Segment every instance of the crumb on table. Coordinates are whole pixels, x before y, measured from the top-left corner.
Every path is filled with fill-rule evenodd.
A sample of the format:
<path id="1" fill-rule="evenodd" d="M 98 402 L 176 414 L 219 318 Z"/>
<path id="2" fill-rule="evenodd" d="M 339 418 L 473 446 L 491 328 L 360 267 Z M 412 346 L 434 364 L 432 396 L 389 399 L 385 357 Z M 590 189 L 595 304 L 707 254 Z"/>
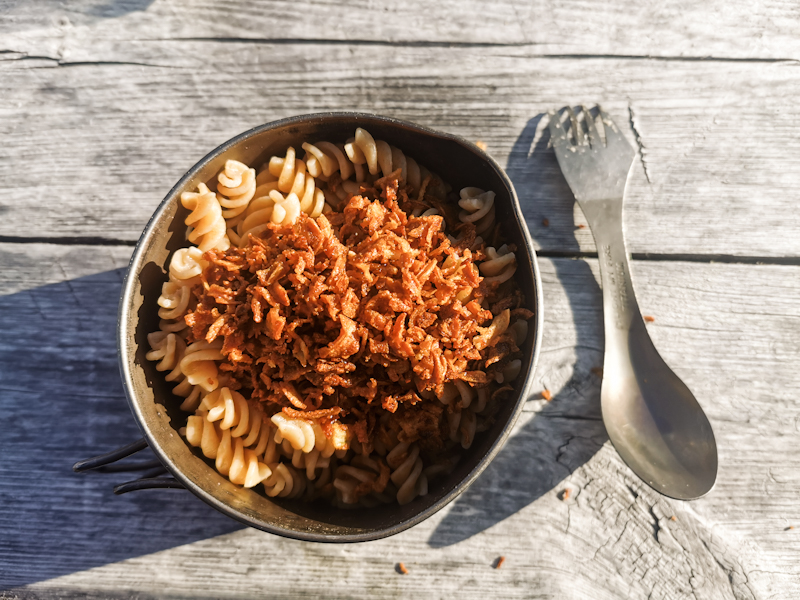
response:
<path id="1" fill-rule="evenodd" d="M 655 317 L 649 315 L 645 315 L 644 318 L 645 322 L 646 322 L 650 323 L 655 321 Z"/>
<path id="2" fill-rule="evenodd" d="M 562 493 L 562 498 L 561 496 L 562 501 L 565 501 L 569 499 L 570 497 L 570 490 L 569 488 L 565 488 Z"/>
<path id="3" fill-rule="evenodd" d="M 483 151 L 486 152 L 487 150 L 487 144 L 483 141 L 479 140 L 475 142 L 475 145 Z"/>
<path id="4" fill-rule="evenodd" d="M 671 521 L 675 521 L 677 520 L 675 515 L 671 516 L 670 519 Z"/>
<path id="5" fill-rule="evenodd" d="M 545 227 L 549 227 L 549 219 L 545 218 L 543 218 L 542 221 L 542 225 Z"/>
<path id="6" fill-rule="evenodd" d="M 582 229 L 586 228 L 586 225 L 584 224 L 579 224 L 576 226 L 580 229 Z"/>
<path id="7" fill-rule="evenodd" d="M 406 567 L 403 562 L 399 562 L 397 565 L 397 569 L 398 573 L 405 575 L 409 573 L 408 569 Z"/>
<path id="8" fill-rule="evenodd" d="M 494 567 L 496 569 L 500 569 L 503 564 L 505 561 L 505 556 L 501 556 L 496 559 Z"/>
<path id="9" fill-rule="evenodd" d="M 595 367 L 591 369 L 591 372 L 597 376 L 597 377 L 602 378 L 603 376 L 603 368 L 601 367 Z"/>
<path id="10" fill-rule="evenodd" d="M 550 401 L 552 398 L 552 394 L 549 390 L 545 389 L 541 392 L 541 397 L 547 401 Z"/>

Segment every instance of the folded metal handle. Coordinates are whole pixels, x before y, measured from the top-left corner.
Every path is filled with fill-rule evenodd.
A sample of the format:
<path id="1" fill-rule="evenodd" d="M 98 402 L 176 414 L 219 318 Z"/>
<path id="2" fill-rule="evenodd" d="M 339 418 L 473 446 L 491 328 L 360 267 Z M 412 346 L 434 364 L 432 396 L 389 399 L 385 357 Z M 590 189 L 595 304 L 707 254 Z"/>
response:
<path id="1" fill-rule="evenodd" d="M 73 470 L 77 473 L 92 471 L 103 473 L 113 473 L 135 471 L 148 471 L 139 479 L 127 482 L 115 486 L 113 491 L 117 495 L 145 489 L 186 489 L 180 482 L 171 477 L 160 477 L 168 472 L 159 460 L 142 461 L 130 463 L 114 464 L 142 450 L 148 446 L 146 439 L 142 438 L 137 441 L 102 455 L 94 457 L 73 464 Z"/>
<path id="2" fill-rule="evenodd" d="M 143 478 L 118 485 L 113 488 L 114 494 L 119 495 L 129 492 L 147 489 L 186 489 L 180 482 L 171 477 L 155 477 L 153 478 Z"/>

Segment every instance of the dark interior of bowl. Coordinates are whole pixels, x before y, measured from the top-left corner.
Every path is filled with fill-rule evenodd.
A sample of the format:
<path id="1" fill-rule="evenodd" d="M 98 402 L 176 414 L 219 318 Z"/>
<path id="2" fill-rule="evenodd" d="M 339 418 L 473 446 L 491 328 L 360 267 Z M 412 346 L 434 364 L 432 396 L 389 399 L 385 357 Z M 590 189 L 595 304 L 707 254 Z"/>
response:
<path id="1" fill-rule="evenodd" d="M 320 502 L 310 503 L 295 500 L 269 499 L 261 492 L 239 488 L 217 473 L 212 463 L 178 437 L 177 429 L 185 424 L 188 415 L 179 410 L 180 399 L 171 393 L 171 385 L 145 356 L 149 348 L 145 336 L 158 329 L 157 302 L 172 252 L 187 245 L 184 221 L 187 212 L 179 203 L 180 191 L 194 190 L 201 181 L 213 188 L 214 179 L 226 160 L 235 159 L 258 168 L 273 155 L 283 156 L 289 145 L 299 149 L 303 141 L 343 141 L 352 136 L 357 126 L 364 127 L 377 139 L 384 139 L 438 174 L 456 190 L 469 185 L 496 191 L 497 220 L 504 225 L 504 240 L 517 246 L 517 271 L 515 276 L 529 308 L 539 313 L 535 254 L 525 233 L 510 181 L 495 164 L 470 143 L 393 120 L 367 115 L 314 115 L 266 125 L 243 134 L 220 147 L 195 166 L 168 195 L 145 231 L 131 265 L 120 314 L 120 352 L 131 406 L 154 449 L 174 475 L 205 501 L 233 517 L 264 530 L 293 537 L 322 541 L 354 541 L 372 539 L 396 533 L 426 518 L 452 500 L 482 471 L 503 443 L 529 394 L 539 337 L 539 318 L 531 319 L 529 335 L 524 346 L 523 368 L 515 383 L 515 392 L 501 409 L 491 429 L 478 435 L 450 476 L 431 482 L 429 494 L 403 506 L 389 505 L 368 509 L 336 509 Z"/>

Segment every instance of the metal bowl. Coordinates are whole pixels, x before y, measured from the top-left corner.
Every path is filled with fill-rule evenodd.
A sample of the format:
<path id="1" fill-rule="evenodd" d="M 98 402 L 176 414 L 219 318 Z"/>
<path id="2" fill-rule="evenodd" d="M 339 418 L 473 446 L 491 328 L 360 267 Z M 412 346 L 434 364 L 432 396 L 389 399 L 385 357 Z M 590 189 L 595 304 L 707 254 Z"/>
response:
<path id="1" fill-rule="evenodd" d="M 173 476 L 202 500 L 227 515 L 250 526 L 282 536 L 318 542 L 352 542 L 373 540 L 396 534 L 428 518 L 458 496 L 480 475 L 504 444 L 531 391 L 542 335 L 542 294 L 540 277 L 534 249 L 512 183 L 499 165 L 476 146 L 460 138 L 394 119 L 361 113 L 321 113 L 290 118 L 259 126 L 226 142 L 204 157 L 173 187 L 153 215 L 136 246 L 123 288 L 118 321 L 118 345 L 121 373 L 129 405 L 150 446 Z M 404 506 L 388 505 L 369 509 L 347 510 L 289 499 L 270 499 L 259 492 L 234 485 L 216 471 L 213 466 L 179 436 L 176 429 L 184 424 L 187 415 L 178 409 L 180 402 L 153 363 L 145 359 L 147 334 L 158 329 L 157 302 L 172 252 L 187 245 L 184 221 L 187 212 L 179 202 L 180 193 L 211 182 L 229 158 L 259 166 L 272 155 L 282 155 L 290 144 L 297 148 L 304 141 L 340 141 L 352 136 L 357 126 L 367 129 L 375 138 L 388 141 L 442 177 L 454 187 L 475 186 L 496 191 L 497 219 L 503 224 L 506 241 L 517 245 L 517 270 L 515 278 L 535 314 L 524 348 L 523 367 L 515 383 L 515 393 L 500 411 L 493 426 L 478 436 L 450 475 L 430 483 L 429 493 Z"/>

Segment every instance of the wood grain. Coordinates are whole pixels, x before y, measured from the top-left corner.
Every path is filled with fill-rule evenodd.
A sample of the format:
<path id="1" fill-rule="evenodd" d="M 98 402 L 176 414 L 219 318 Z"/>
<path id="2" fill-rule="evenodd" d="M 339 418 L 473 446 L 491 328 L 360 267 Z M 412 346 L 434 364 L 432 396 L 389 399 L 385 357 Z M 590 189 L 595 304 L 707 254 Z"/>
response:
<path id="1" fill-rule="evenodd" d="M 253 597 L 267 589 L 277 597 L 317 597 L 324 582 L 326 597 L 450 597 L 457 590 L 462 597 L 617 598 L 789 598 L 800 575 L 800 537 L 787 526 L 800 523 L 800 455 L 790 450 L 800 428 L 795 370 L 800 330 L 800 267 L 633 261 L 634 279 L 643 312 L 656 317 L 650 328 L 657 347 L 706 408 L 718 439 L 721 466 L 717 486 L 708 497 L 688 504 L 661 498 L 631 475 L 607 441 L 599 413 L 599 378 L 591 370 L 602 363 L 602 310 L 595 260 L 541 260 L 546 303 L 544 344 L 537 376 L 541 388 L 553 390 L 553 401 L 531 398 L 512 439 L 480 480 L 447 510 L 407 532 L 380 542 L 343 546 L 301 543 L 243 529 L 184 492 L 168 490 L 113 497 L 109 488 L 123 476 L 71 474 L 69 467 L 74 461 L 137 437 L 136 428 L 122 396 L 116 366 L 113 332 L 122 269 L 130 248 L 3 243 L 0 247 L 5 295 L 0 298 L 0 387 L 7 434 L 0 438 L 3 460 L 0 491 L 5 509 L 0 524 L 0 585 L 8 598 L 105 597 Z M 490 567 L 499 554 L 508 557 L 500 571 Z M 411 573 L 401 577 L 393 568 L 403 560 Z M 748 287 L 730 283 L 747 279 Z"/>
<path id="2" fill-rule="evenodd" d="M 542 57 L 534 47 L 388 45 L 158 38 L 134 28 L 103 37 L 103 20 L 64 36 L 62 52 L 47 48 L 6 54 L 0 66 L 7 87 L 0 130 L 4 143 L 0 151 L 0 239 L 83 240 L 133 242 L 162 197 L 192 164 L 223 141 L 255 125 L 291 115 L 330 110 L 362 110 L 403 118 L 488 143 L 490 153 L 507 169 L 519 192 L 537 247 L 554 253 L 594 251 L 592 237 L 575 205 L 547 142 L 542 114 L 567 103 L 602 102 L 641 151 L 631 176 L 626 203 L 626 228 L 630 250 L 638 254 L 729 256 L 800 261 L 800 217 L 796 208 L 798 138 L 794 124 L 800 120 L 795 98 L 800 92 L 796 63 L 668 61 L 599 57 L 588 59 Z M 35 226 L 29 220 L 32 204 L 38 208 Z M 43 44 L 60 37 L 38 33 Z M 16 33 L 5 37 L 12 51 Z"/>
<path id="3" fill-rule="evenodd" d="M 324 45 L 349 40 L 364 44 L 416 44 L 422 46 L 465 45 L 529 46 L 540 54 L 570 55 L 628 55 L 688 59 L 786 60 L 800 58 L 800 43 L 797 39 L 798 15 L 792 3 L 771 0 L 755 4 L 742 0 L 715 0 L 700 4 L 677 0 L 662 2 L 647 0 L 631 6 L 608 0 L 587 4 L 576 0 L 524 2 L 512 0 L 475 1 L 443 0 L 432 4 L 417 0 L 394 4 L 383 0 L 358 0 L 346 3 L 302 0 L 255 3 L 238 0 L 201 0 L 177 1 L 129 0 L 117 3 L 94 0 L 60 3 L 50 0 L 45 11 L 33 10 L 23 2 L 13 2 L 0 17 L 0 32 L 4 33 L 11 48 L 39 55 L 61 53 L 69 61 L 72 41 L 90 31 L 98 39 L 122 41 L 148 39 L 200 38 L 271 39 L 280 41 L 311 40 Z"/>
<path id="4" fill-rule="evenodd" d="M 792 2 L 705 2 L 457 1 L 389 3 L 385 0 L 244 2 L 240 0 L 42 0 L 36 3 L 13 0 L 0 3 L 0 391 L 3 430 L 0 442 L 0 598 L 355 598 L 714 599 L 800 599 L 800 412 L 796 366 L 800 360 L 800 237 L 797 111 L 800 13 Z M 545 339 L 536 379 L 554 399 L 531 398 L 511 440 L 483 476 L 459 499 L 425 523 L 388 540 L 344 546 L 294 542 L 243 528 L 184 491 L 159 490 L 114 497 L 110 487 L 139 473 L 74 475 L 72 463 L 140 437 L 121 390 L 114 337 L 118 296 L 132 245 L 161 198 L 188 168 L 218 144 L 251 127 L 282 117 L 326 110 L 358 110 L 395 116 L 485 142 L 516 184 L 536 246 L 544 252 Z M 602 102 L 638 150 L 626 198 L 626 231 L 632 262 L 638 298 L 659 351 L 697 396 L 714 426 L 720 453 L 719 481 L 708 497 L 687 504 L 664 499 L 639 482 L 621 462 L 601 426 L 597 369 L 603 361 L 602 307 L 592 238 L 548 147 L 544 112 L 579 102 Z"/>

